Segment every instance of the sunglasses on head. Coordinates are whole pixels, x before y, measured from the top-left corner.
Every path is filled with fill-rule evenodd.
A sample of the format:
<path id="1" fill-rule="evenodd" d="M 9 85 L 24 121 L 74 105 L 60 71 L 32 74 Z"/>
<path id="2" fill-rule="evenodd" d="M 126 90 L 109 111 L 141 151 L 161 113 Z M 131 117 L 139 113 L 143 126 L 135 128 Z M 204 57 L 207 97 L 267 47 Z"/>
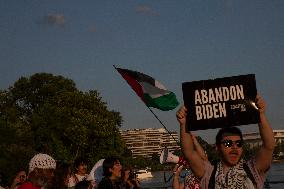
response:
<path id="1" fill-rule="evenodd" d="M 243 140 L 238 140 L 234 141 L 230 140 L 224 140 L 220 143 L 222 144 L 227 148 L 232 147 L 234 143 L 238 148 L 241 148 L 243 145 Z"/>

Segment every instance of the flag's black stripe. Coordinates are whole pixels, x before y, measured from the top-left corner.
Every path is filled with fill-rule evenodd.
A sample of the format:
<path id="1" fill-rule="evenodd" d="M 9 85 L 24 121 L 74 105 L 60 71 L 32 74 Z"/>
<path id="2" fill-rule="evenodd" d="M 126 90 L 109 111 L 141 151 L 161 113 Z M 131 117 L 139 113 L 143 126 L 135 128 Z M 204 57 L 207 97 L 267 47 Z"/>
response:
<path id="1" fill-rule="evenodd" d="M 152 84 L 154 87 L 155 85 L 155 79 L 147 75 L 140 72 L 129 70 L 128 69 L 116 68 L 120 73 L 123 73 L 128 75 L 139 82 L 146 82 Z"/>

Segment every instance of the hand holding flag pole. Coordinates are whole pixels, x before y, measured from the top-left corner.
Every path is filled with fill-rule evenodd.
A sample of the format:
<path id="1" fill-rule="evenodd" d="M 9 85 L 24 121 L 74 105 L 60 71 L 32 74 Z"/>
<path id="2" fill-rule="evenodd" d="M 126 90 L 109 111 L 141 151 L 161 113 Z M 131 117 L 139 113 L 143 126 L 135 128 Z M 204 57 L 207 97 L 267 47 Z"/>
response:
<path id="1" fill-rule="evenodd" d="M 171 110 L 177 107 L 179 104 L 174 93 L 170 91 L 169 91 L 159 82 L 153 78 L 145 74 L 138 72 L 126 69 L 118 68 L 114 66 L 114 67 L 121 75 L 127 82 L 148 108 L 155 117 L 164 128 L 176 142 L 178 144 L 177 140 L 173 137 L 169 131 L 158 117 L 153 111 L 150 107 L 156 108 L 165 111 Z"/>

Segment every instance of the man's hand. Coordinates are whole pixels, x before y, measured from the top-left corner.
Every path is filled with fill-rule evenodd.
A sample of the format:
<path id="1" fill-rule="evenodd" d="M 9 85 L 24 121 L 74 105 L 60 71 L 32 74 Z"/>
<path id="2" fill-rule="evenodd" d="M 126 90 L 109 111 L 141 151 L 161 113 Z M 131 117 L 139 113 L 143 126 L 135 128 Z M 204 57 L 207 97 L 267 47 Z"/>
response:
<path id="1" fill-rule="evenodd" d="M 179 181 L 180 174 L 183 168 L 183 165 L 176 164 L 175 168 L 173 170 L 173 180 L 172 184 L 174 185 L 172 185 L 173 187 L 171 188 L 176 189 L 184 189 L 184 186 L 183 181 L 181 184 Z"/>
<path id="2" fill-rule="evenodd" d="M 183 168 L 183 165 L 176 164 L 173 170 L 173 172 L 174 176 L 179 177 L 181 172 Z"/>
<path id="3" fill-rule="evenodd" d="M 177 119 L 180 124 L 181 125 L 185 125 L 186 123 L 187 110 L 185 106 L 183 106 L 177 111 L 176 116 Z"/>
<path id="4" fill-rule="evenodd" d="M 262 97 L 259 95 L 257 95 L 256 98 L 256 105 L 260 113 L 264 113 L 266 109 L 266 104 Z"/>

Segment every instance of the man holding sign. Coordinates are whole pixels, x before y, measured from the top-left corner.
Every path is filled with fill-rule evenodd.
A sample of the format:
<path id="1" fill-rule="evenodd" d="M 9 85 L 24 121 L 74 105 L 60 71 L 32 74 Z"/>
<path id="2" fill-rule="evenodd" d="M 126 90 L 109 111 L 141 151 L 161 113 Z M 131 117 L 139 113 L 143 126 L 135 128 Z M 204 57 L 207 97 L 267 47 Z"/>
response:
<path id="1" fill-rule="evenodd" d="M 220 129 L 216 137 L 216 144 L 220 157 L 220 161 L 216 166 L 211 165 L 209 161 L 203 161 L 199 154 L 194 149 L 192 141 L 187 139 L 190 137 L 190 133 L 186 133 L 186 125 L 187 127 L 186 118 L 188 112 L 190 114 L 184 106 L 180 108 L 176 115 L 180 125 L 180 132 L 183 152 L 185 156 L 191 164 L 191 168 L 196 177 L 200 179 L 201 184 L 203 189 L 204 188 L 263 188 L 265 174 L 271 165 L 273 149 L 275 145 L 274 136 L 271 128 L 265 115 L 265 110 L 266 106 L 264 100 L 258 95 L 255 102 L 259 112 L 260 121 L 259 126 L 259 130 L 263 144 L 256 157 L 253 158 L 246 162 L 242 159 L 243 147 L 242 149 L 243 140 L 241 131 L 235 127 L 227 127 Z"/>
<path id="2" fill-rule="evenodd" d="M 242 159 L 243 149 L 243 139 L 241 131 L 237 127 L 220 125 L 221 128 L 216 137 L 216 148 L 220 157 L 220 161 L 215 165 L 211 165 L 209 161 L 204 161 L 194 149 L 192 140 L 189 140 L 191 127 L 190 121 L 188 118 L 193 112 L 188 111 L 189 107 L 182 106 L 176 114 L 177 119 L 180 125 L 180 133 L 183 153 L 189 162 L 190 162 L 192 171 L 196 177 L 200 179 L 201 187 L 204 189 L 218 188 L 217 189 L 225 188 L 229 189 L 238 188 L 243 188 L 247 189 L 254 188 L 259 189 L 264 187 L 265 174 L 268 170 L 271 164 L 273 151 L 275 146 L 275 142 L 272 129 L 265 115 L 266 104 L 260 96 L 257 96 L 255 100 L 255 106 L 258 113 L 259 126 L 259 130 L 262 141 L 262 145 L 256 157 L 252 157 L 250 160 L 246 161 Z"/>

